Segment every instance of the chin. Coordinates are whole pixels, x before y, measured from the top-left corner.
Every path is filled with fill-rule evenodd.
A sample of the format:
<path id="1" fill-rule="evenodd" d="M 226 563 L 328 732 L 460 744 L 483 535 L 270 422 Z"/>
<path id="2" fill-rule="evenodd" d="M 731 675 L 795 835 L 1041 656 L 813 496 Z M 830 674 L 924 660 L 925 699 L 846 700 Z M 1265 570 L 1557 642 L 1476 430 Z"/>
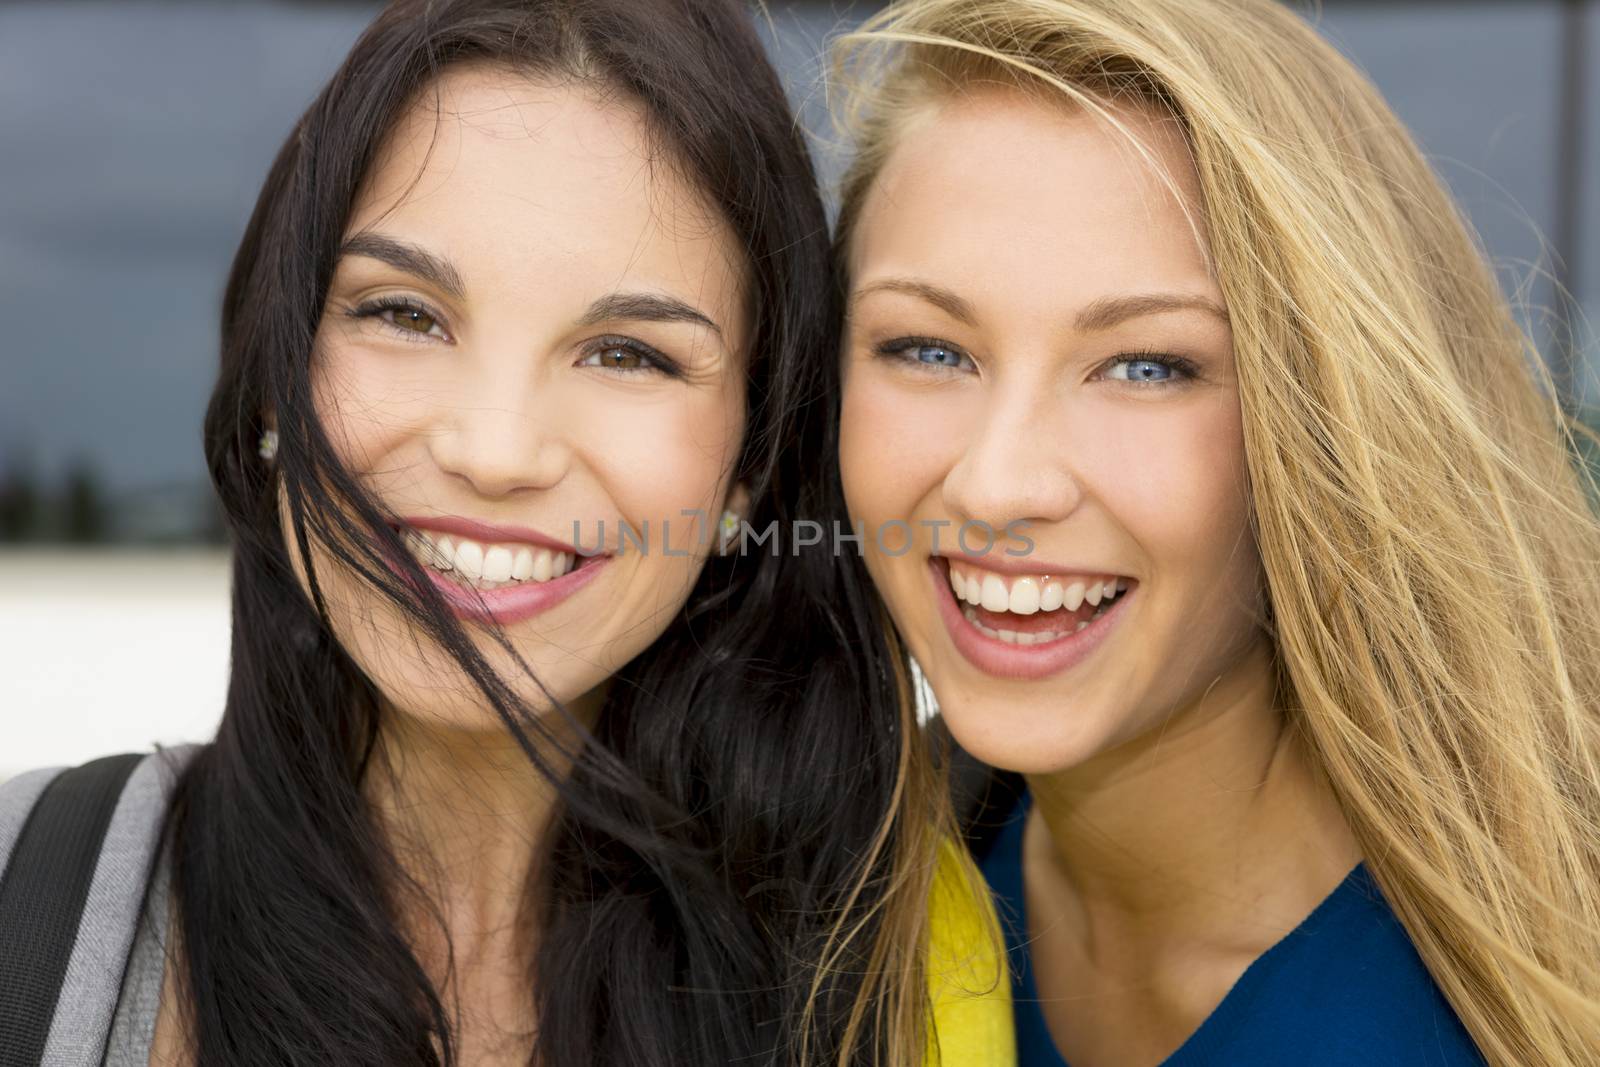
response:
<path id="1" fill-rule="evenodd" d="M 958 702 L 950 706 L 941 706 L 940 715 L 956 742 L 973 757 L 997 769 L 1029 775 L 1058 773 L 1083 764 L 1108 747 L 1106 732 L 1094 724 L 1093 716 L 1081 716 L 1061 704 L 1018 704 L 1011 701 Z"/>

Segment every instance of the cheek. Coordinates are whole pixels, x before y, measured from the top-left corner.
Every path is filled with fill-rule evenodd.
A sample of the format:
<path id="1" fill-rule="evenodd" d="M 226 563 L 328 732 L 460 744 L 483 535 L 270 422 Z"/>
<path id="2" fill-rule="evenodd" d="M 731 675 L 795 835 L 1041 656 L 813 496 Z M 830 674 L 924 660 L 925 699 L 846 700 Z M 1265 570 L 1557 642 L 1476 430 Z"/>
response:
<path id="1" fill-rule="evenodd" d="M 440 404 L 446 383 L 432 381 L 421 360 L 402 365 L 356 346 L 319 346 L 312 374 L 312 395 L 317 414 L 339 459 L 352 473 L 361 474 L 387 466 L 384 461 L 411 440 L 420 438 L 432 411 Z"/>
<path id="2" fill-rule="evenodd" d="M 1209 617 L 1218 624 L 1213 631 L 1230 642 L 1241 629 L 1251 629 L 1259 591 L 1259 563 L 1251 527 L 1242 429 L 1236 399 L 1221 397 L 1168 410 L 1128 426 L 1115 455 L 1103 457 L 1098 479 L 1111 512 L 1139 546 L 1155 593 L 1152 605 L 1163 604 L 1166 623 L 1190 630 L 1195 617 Z"/>
<path id="3" fill-rule="evenodd" d="M 916 394 L 879 380 L 872 367 L 854 367 L 845 386 L 841 408 L 840 467 L 846 497 L 852 517 L 865 521 L 870 531 L 892 519 L 914 521 L 917 504 L 936 489 L 959 456 L 959 446 L 949 428 L 950 405 L 933 396 Z"/>
<path id="4" fill-rule="evenodd" d="M 1071 434 L 1073 455 L 1081 477 L 1140 546 L 1153 568 L 1160 571 L 1166 559 L 1200 559 L 1219 555 L 1219 546 L 1235 546 L 1248 524 L 1243 437 L 1237 403 L 1230 395 L 1207 395 L 1172 403 L 1158 400 L 1106 404 L 1080 411 Z"/>
<path id="5" fill-rule="evenodd" d="M 620 520 L 649 533 L 652 545 L 646 562 L 667 567 L 689 562 L 682 557 L 655 552 L 654 545 L 670 533 L 665 543 L 703 555 L 709 545 L 740 450 L 744 427 L 743 377 L 730 374 L 732 386 L 720 389 L 674 388 L 652 397 L 606 395 L 606 388 L 586 390 L 576 399 L 573 424 L 580 427 L 578 447 Z"/>

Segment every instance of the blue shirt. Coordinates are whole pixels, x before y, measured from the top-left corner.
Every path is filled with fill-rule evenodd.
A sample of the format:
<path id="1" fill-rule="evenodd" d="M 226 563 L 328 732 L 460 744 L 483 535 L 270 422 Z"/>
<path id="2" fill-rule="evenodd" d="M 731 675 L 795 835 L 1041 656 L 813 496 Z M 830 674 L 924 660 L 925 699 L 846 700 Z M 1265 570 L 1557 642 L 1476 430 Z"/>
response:
<path id="1" fill-rule="evenodd" d="M 1438 988 L 1363 863 L 1356 866 L 1343 881 L 1302 923 L 1253 962 L 1203 1023 L 1160 1067 L 1352 1067 L 1481 1067 L 1486 1063 Z M 1013 1003 L 1019 1067 L 1067 1067 L 1048 1032 L 1025 943 L 1027 926 L 1021 866 L 1023 829 L 1029 800 L 1022 799 L 979 864 L 994 895 L 1004 932 L 1014 981 Z"/>

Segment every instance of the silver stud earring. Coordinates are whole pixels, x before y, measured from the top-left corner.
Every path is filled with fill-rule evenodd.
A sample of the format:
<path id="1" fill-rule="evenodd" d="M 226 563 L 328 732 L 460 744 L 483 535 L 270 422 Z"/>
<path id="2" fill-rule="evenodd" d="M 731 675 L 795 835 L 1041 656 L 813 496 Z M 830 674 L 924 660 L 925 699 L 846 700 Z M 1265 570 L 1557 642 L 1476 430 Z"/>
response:
<path id="1" fill-rule="evenodd" d="M 258 454 L 265 461 L 272 462 L 275 458 L 278 449 L 279 439 L 278 432 L 272 428 L 263 432 L 258 443 Z"/>
<path id="2" fill-rule="evenodd" d="M 728 508 L 723 512 L 719 521 L 719 554 L 727 555 L 734 542 L 738 537 L 741 524 L 740 515 Z"/>

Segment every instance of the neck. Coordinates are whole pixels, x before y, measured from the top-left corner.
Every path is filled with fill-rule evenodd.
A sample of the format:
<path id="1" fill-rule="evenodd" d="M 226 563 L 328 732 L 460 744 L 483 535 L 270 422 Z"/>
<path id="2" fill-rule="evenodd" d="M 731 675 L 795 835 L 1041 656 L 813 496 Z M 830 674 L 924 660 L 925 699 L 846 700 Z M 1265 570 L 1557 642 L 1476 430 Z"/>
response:
<path id="1" fill-rule="evenodd" d="M 499 719 L 477 728 L 390 709 L 364 789 L 376 818 L 406 875 L 420 888 L 425 898 L 402 901 L 402 920 L 424 966 L 439 976 L 472 963 L 525 961 L 532 949 L 533 876 L 559 796 L 555 783 L 538 770 Z M 560 749 L 574 753 L 580 741 L 558 718 L 549 715 L 543 721 L 560 736 Z M 541 751 L 559 778 L 570 769 L 570 756 Z M 581 722 L 593 719 L 574 706 Z"/>
<path id="2" fill-rule="evenodd" d="M 1062 772 L 1029 778 L 1038 817 L 1029 821 L 1027 850 L 1031 884 L 1043 885 L 1087 931 L 1104 931 L 1117 943 L 1166 941 L 1216 927 L 1231 914 L 1255 925 L 1273 924 L 1279 934 L 1296 925 L 1356 863 L 1360 854 L 1331 792 L 1276 706 L 1270 650 L 1262 640 L 1196 704 L 1173 715 L 1145 735 Z"/>

